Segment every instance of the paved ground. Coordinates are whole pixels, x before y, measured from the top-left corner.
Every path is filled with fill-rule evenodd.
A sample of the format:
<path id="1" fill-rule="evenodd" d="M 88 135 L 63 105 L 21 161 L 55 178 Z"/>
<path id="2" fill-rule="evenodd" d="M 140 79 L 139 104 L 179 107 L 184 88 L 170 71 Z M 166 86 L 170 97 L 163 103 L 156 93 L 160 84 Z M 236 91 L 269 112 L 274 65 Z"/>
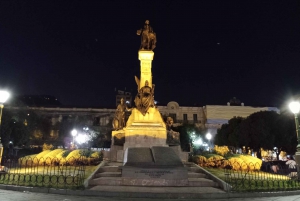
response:
<path id="1" fill-rule="evenodd" d="M 173 200 L 171 199 L 161 199 L 139 198 L 127 198 L 107 197 L 82 196 L 62 195 L 55 194 L 37 193 L 24 191 L 22 192 L 18 191 L 2 190 L 0 188 L 0 200 L 3 201 L 157 201 L 162 201 Z M 293 201 L 300 200 L 300 194 L 298 195 L 287 196 L 271 197 L 249 198 L 234 198 L 226 199 L 228 198 L 216 199 L 210 199 L 212 198 L 206 199 L 174 199 L 174 201 L 186 201 L 205 200 L 224 201 L 228 200 L 233 201 L 285 201 Z"/>

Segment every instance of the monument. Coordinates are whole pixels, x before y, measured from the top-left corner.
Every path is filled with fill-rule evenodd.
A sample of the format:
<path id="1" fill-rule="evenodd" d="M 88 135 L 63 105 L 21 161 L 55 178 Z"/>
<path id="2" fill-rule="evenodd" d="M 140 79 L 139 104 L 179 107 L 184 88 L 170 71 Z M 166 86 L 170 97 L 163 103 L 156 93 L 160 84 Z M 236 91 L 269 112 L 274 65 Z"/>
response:
<path id="1" fill-rule="evenodd" d="M 113 123 L 114 131 L 112 131 L 111 157 L 111 161 L 123 162 L 127 168 L 132 163 L 133 158 L 152 156 L 156 155 L 156 158 L 149 159 L 146 163 L 156 166 L 161 163 L 157 161 L 158 157 L 158 150 L 164 150 L 170 154 L 174 152 L 176 156 L 173 156 L 179 160 L 181 159 L 176 155 L 180 155 L 181 150 L 179 144 L 179 134 L 168 129 L 160 113 L 155 105 L 154 94 L 155 85 L 152 81 L 152 61 L 154 57 L 153 49 L 156 47 L 156 35 L 151 26 L 149 20 L 146 20 L 143 28 L 137 31 L 137 35 L 141 35 L 141 44 L 138 53 L 138 58 L 140 61 L 140 79 L 135 75 L 135 81 L 137 85 L 137 93 L 134 100 L 135 106 L 134 108 L 128 109 L 123 101 L 117 108 L 115 117 Z M 124 119 L 126 110 L 131 112 L 126 124 Z M 176 148 L 170 151 L 169 145 L 177 145 Z M 145 154 L 140 155 L 134 152 L 140 152 Z M 169 161 L 169 164 L 174 163 Z M 183 167 L 181 162 L 180 167 Z"/>

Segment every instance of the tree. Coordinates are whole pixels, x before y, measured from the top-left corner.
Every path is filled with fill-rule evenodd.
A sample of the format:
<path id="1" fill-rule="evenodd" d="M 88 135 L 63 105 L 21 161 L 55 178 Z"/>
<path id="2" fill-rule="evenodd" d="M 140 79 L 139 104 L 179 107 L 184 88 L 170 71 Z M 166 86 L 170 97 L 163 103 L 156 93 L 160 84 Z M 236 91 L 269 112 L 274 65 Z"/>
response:
<path id="1" fill-rule="evenodd" d="M 7 108 L 5 108 L 4 107 L 2 116 L 1 135 L 3 144 L 6 146 L 8 145 L 10 141 L 13 142 L 14 146 L 23 146 L 28 144 L 30 140 L 30 134 L 33 130 L 33 126 L 34 122 L 28 119 L 28 110 L 24 108 L 25 109 L 15 110 L 11 110 Z"/>
<path id="2" fill-rule="evenodd" d="M 273 150 L 275 146 L 277 149 L 277 159 L 279 159 L 279 155 L 281 151 L 288 151 L 290 152 L 294 150 L 293 147 L 296 147 L 295 143 L 296 141 L 294 132 L 292 132 L 294 127 L 292 119 L 287 117 L 286 115 L 281 114 L 271 111 L 263 111 L 252 114 L 246 120 L 242 122 L 240 129 L 240 133 L 241 137 L 240 144 L 245 146 L 250 147 L 255 151 L 259 153 L 261 148 L 269 150 Z"/>
<path id="3" fill-rule="evenodd" d="M 190 151 L 190 146 L 192 143 L 192 139 L 191 137 L 192 133 L 195 133 L 196 138 L 197 138 L 201 137 L 203 140 L 206 133 L 207 129 L 202 129 L 197 127 L 193 124 L 182 124 L 181 126 L 173 127 L 172 126 L 172 130 L 173 130 L 180 133 L 180 141 L 181 147 L 183 151 Z"/>
<path id="4" fill-rule="evenodd" d="M 215 138 L 215 144 L 222 146 L 244 147 L 252 149 L 257 152 L 259 158 L 260 154 L 261 148 L 269 150 L 273 150 L 275 146 L 277 151 L 277 160 L 281 151 L 286 151 L 289 153 L 295 152 L 297 141 L 294 127 L 295 127 L 293 120 L 290 116 L 283 114 L 279 114 L 273 111 L 262 111 L 251 114 L 248 118 L 244 119 L 240 117 L 235 117 L 229 120 L 228 124 L 224 124 L 218 132 Z"/>
<path id="5" fill-rule="evenodd" d="M 241 117 L 234 117 L 228 121 L 228 124 L 223 124 L 221 128 L 222 129 L 218 129 L 216 137 L 214 142 L 216 145 L 223 146 L 231 146 L 234 150 L 236 147 L 240 147 L 240 143 L 239 137 L 240 139 L 239 131 L 241 122 L 245 119 Z"/>

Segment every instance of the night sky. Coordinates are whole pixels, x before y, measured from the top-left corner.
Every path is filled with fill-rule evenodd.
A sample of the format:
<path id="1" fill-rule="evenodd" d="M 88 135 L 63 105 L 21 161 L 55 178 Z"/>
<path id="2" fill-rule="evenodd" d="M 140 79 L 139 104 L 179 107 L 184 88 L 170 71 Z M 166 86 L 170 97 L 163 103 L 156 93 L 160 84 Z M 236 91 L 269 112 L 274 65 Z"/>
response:
<path id="1" fill-rule="evenodd" d="M 15 95 L 54 95 L 62 104 L 82 107 L 115 107 L 115 89 L 130 91 L 135 95 L 137 89 L 134 76 L 140 76 L 140 67 L 138 57 L 138 52 L 141 37 L 136 35 L 136 30 L 141 28 L 147 18 L 157 35 L 157 44 L 152 65 L 153 81 L 156 85 L 155 98 L 160 106 L 176 100 L 181 106 L 225 105 L 232 97 L 236 97 L 249 106 L 281 106 L 286 100 L 300 92 L 300 1 L 287 0 L 283 1 L 228 1 L 196 0 L 122 1 L 112 0 L 78 1 L 52 1 L 0 0 L 0 87 L 8 90 Z"/>

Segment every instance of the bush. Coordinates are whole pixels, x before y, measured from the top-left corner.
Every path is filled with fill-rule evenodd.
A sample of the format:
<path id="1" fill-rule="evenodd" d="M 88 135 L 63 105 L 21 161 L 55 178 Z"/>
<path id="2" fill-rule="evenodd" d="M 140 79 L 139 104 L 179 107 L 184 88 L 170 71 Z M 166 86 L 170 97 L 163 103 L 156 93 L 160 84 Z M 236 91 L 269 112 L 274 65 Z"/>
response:
<path id="1" fill-rule="evenodd" d="M 94 165 L 99 164 L 99 163 L 103 158 L 103 154 L 100 152 L 96 152 L 88 150 L 72 150 L 74 151 L 59 149 L 52 150 L 54 151 L 48 150 L 44 151 L 36 155 L 30 155 L 23 157 L 19 159 L 19 164 L 23 166 L 27 165 L 77 165 L 81 164 L 90 165 Z"/>
<path id="2" fill-rule="evenodd" d="M 52 151 L 45 155 L 44 158 L 47 165 L 54 165 L 58 163 L 59 163 L 59 161 L 57 157 L 58 154 L 64 151 L 63 149 L 56 149 Z"/>
<path id="3" fill-rule="evenodd" d="M 207 160 L 207 162 L 206 166 L 213 167 L 219 167 L 221 166 L 224 159 L 224 157 L 219 155 L 212 155 L 214 156 L 210 156 Z"/>
<path id="4" fill-rule="evenodd" d="M 262 164 L 262 160 L 259 159 L 255 157 L 248 155 L 237 155 L 237 154 L 235 155 L 229 159 L 230 164 L 231 162 L 232 169 L 237 170 L 260 170 L 260 168 Z"/>
<path id="5" fill-rule="evenodd" d="M 33 160 L 33 164 L 36 165 L 43 165 L 45 161 L 45 160 L 44 156 L 51 152 L 51 150 L 46 150 L 36 155 L 36 156 Z"/>
<path id="6" fill-rule="evenodd" d="M 216 153 L 222 156 L 224 156 L 228 154 L 230 150 L 229 149 L 227 146 L 221 146 L 215 145 L 214 150 Z"/>
<path id="7" fill-rule="evenodd" d="M 205 156 L 195 155 L 197 156 L 193 156 L 192 161 L 200 166 L 205 166 L 207 161 L 206 157 Z"/>
<path id="8" fill-rule="evenodd" d="M 48 150 L 52 150 L 53 149 L 53 145 L 52 144 L 48 144 L 44 143 L 43 146 L 43 151 Z"/>
<path id="9" fill-rule="evenodd" d="M 33 155 L 24 156 L 24 157 L 18 159 L 18 161 L 19 165 L 24 166 L 31 166 L 33 165 L 33 161 L 35 157 L 36 159 L 37 154 L 33 154 Z"/>

